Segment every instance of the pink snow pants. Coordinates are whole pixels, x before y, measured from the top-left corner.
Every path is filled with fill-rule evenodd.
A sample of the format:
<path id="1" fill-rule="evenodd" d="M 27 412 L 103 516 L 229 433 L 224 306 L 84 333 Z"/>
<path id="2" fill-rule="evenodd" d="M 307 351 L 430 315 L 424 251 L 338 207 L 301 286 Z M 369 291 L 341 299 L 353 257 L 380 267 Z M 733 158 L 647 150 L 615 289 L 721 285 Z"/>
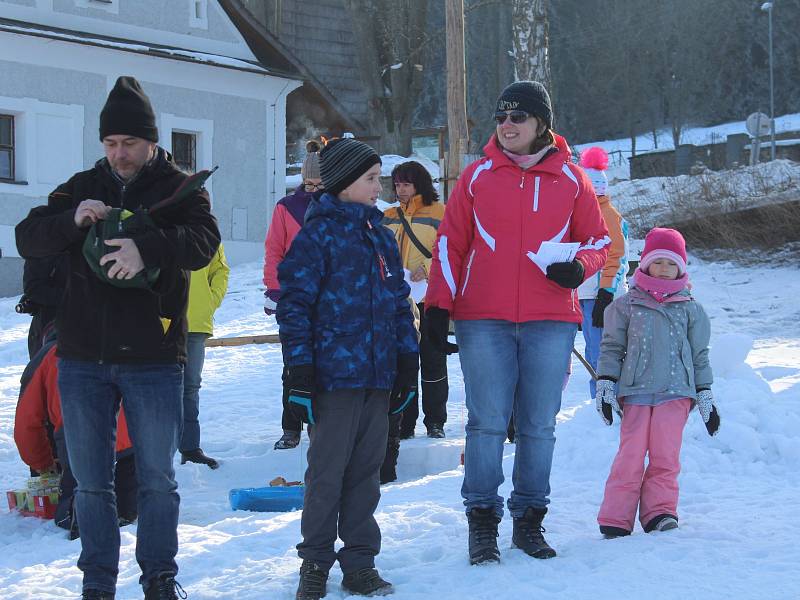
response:
<path id="1" fill-rule="evenodd" d="M 653 518 L 661 514 L 670 514 L 676 517 L 679 492 L 677 478 L 680 471 L 679 459 L 683 429 L 693 402 L 688 398 L 676 399 L 657 406 L 623 405 L 619 448 L 606 483 L 604 497 L 597 520 L 600 525 L 612 526 L 633 531 L 638 504 L 640 522 L 643 527 Z M 649 453 L 649 461 L 645 471 L 644 460 Z"/>

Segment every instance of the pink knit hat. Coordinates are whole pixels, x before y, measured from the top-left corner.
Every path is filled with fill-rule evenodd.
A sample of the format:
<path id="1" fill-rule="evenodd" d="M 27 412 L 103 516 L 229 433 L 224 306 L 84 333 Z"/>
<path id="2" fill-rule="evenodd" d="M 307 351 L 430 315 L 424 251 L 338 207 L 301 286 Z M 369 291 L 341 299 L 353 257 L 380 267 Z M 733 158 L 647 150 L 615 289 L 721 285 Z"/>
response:
<path id="1" fill-rule="evenodd" d="M 680 277 L 686 272 L 687 266 L 687 259 L 685 241 L 682 235 L 677 230 L 666 228 L 654 228 L 645 236 L 645 243 L 643 251 L 641 255 L 639 267 L 643 272 L 647 273 L 650 265 L 657 259 L 664 258 L 671 260 L 678 265 L 679 273 Z"/>

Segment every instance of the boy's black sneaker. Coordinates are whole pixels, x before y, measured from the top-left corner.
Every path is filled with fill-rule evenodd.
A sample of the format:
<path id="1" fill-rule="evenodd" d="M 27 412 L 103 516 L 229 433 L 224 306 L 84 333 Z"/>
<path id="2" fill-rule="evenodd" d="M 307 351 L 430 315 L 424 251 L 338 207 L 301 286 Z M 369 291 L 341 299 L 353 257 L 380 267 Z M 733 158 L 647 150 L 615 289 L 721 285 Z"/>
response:
<path id="1" fill-rule="evenodd" d="M 291 449 L 297 447 L 300 442 L 301 433 L 298 431 L 289 431 L 285 430 L 282 436 L 274 445 L 274 450 Z"/>
<path id="2" fill-rule="evenodd" d="M 446 437 L 443 427 L 443 425 L 439 424 L 433 424 L 427 428 L 427 436 L 430 438 L 441 439 Z"/>
<path id="3" fill-rule="evenodd" d="M 171 574 L 165 574 L 150 580 L 145 589 L 145 600 L 185 600 L 189 596 Z"/>
<path id="4" fill-rule="evenodd" d="M 219 464 L 217 460 L 207 456 L 201 448 L 185 451 L 181 451 L 181 460 L 180 464 L 182 465 L 188 462 L 199 464 L 204 464 L 213 470 L 218 468 Z"/>
<path id="5" fill-rule="evenodd" d="M 378 572 L 375 568 L 365 568 L 354 572 L 344 574 L 342 582 L 342 588 L 352 594 L 364 596 L 384 596 L 394 593 L 394 588 L 390 583 L 381 578 Z"/>
<path id="6" fill-rule="evenodd" d="M 669 514 L 661 514 L 650 520 L 644 527 L 645 532 L 650 533 L 656 531 L 666 531 L 678 528 L 678 519 L 676 516 Z"/>
<path id="7" fill-rule="evenodd" d="M 543 536 L 545 530 L 542 524 L 543 519 L 547 511 L 547 508 L 540 508 L 528 507 L 522 517 L 513 519 L 513 524 L 512 545 L 522 550 L 527 554 L 535 558 L 542 559 L 548 559 L 556 556 L 556 552 L 547 542 Z"/>
<path id="8" fill-rule="evenodd" d="M 87 589 L 83 591 L 82 596 L 82 600 L 115 600 L 115 593 L 107 592 L 95 589 Z"/>
<path id="9" fill-rule="evenodd" d="M 631 535 L 631 531 L 622 528 L 611 526 L 601 525 L 599 528 L 605 539 L 613 539 L 621 537 L 629 536 Z"/>
<path id="10" fill-rule="evenodd" d="M 414 430 L 410 430 L 412 431 L 401 431 L 399 437 L 400 441 L 401 440 L 411 439 L 415 437 L 415 433 Z"/>
<path id="11" fill-rule="evenodd" d="M 469 527 L 469 549 L 470 565 L 476 565 L 491 562 L 500 562 L 500 554 L 497 543 L 499 519 L 492 508 L 473 508 L 467 515 Z"/>
<path id="12" fill-rule="evenodd" d="M 297 591 L 295 596 L 296 600 L 319 600 L 326 596 L 326 588 L 328 573 L 311 560 L 305 559 L 302 563 L 300 570 L 300 579 Z"/>

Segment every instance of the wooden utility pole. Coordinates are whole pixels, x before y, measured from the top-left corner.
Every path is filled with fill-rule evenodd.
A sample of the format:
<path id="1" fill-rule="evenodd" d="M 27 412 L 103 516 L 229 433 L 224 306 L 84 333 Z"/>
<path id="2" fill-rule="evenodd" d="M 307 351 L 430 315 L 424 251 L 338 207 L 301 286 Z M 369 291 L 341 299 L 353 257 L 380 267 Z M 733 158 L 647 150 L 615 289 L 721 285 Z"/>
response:
<path id="1" fill-rule="evenodd" d="M 449 150 L 445 173 L 445 192 L 444 197 L 448 198 L 454 187 L 462 168 L 463 157 L 468 147 L 468 136 L 466 108 L 465 58 L 464 39 L 464 7 L 463 0 L 446 0 L 446 43 L 448 140 Z"/>

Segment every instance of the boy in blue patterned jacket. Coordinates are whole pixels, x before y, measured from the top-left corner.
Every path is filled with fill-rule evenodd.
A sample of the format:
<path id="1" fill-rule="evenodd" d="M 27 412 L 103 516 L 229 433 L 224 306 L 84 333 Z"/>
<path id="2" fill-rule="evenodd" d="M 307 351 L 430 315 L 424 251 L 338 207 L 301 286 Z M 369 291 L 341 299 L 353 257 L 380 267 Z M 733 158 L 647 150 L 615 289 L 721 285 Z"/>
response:
<path id="1" fill-rule="evenodd" d="M 405 282 L 396 242 L 390 231 L 381 225 L 382 213 L 374 206 L 380 191 L 380 158 L 370 146 L 346 137 L 329 143 L 320 154 L 321 177 L 326 193 L 310 206 L 305 222 L 277 271 L 282 294 L 276 310 L 281 339 L 286 349 L 290 408 L 309 425 L 310 444 L 301 530 L 303 541 L 297 546 L 302 562 L 297 600 L 317 600 L 325 596 L 328 572 L 337 558 L 344 575 L 342 586 L 349 594 L 382 595 L 392 592 L 392 585 L 382 579 L 373 565 L 380 548 L 381 533 L 373 515 L 380 497 L 379 472 L 385 454 L 388 429 L 387 413 L 401 411 L 416 392 L 418 368 L 418 343 L 407 298 L 411 290 Z M 345 545 L 336 553 L 334 547 L 337 535 Z"/>

